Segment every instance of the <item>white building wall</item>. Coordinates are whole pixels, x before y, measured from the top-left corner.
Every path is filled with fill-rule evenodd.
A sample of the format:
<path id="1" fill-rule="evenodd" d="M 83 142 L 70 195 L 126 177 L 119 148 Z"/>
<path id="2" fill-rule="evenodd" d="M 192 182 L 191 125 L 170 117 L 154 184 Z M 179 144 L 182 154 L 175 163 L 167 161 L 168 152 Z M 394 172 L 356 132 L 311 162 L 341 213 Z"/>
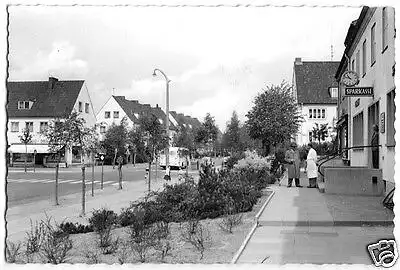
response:
<path id="1" fill-rule="evenodd" d="M 130 129 L 133 127 L 133 123 L 120 106 L 116 100 L 112 97 L 109 98 L 109 99 L 103 106 L 99 111 L 96 116 L 96 124 L 99 125 L 97 129 L 100 135 L 100 140 L 102 140 L 104 135 L 104 134 L 100 133 L 100 126 L 106 126 L 106 130 L 114 123 L 115 125 L 119 125 L 124 117 L 127 119 L 128 129 Z M 118 111 L 119 112 L 119 116 L 118 118 L 114 118 L 114 111 Z M 110 112 L 110 118 L 105 118 L 105 112 Z"/>
<path id="2" fill-rule="evenodd" d="M 96 115 L 93 109 L 93 107 L 89 93 L 85 83 L 84 83 L 80 92 L 74 105 L 73 110 L 79 113 L 79 117 L 83 118 L 85 121 L 85 125 L 88 127 L 93 127 L 96 123 Z M 89 104 L 89 110 L 87 114 L 85 111 L 85 103 Z M 79 112 L 79 102 L 82 102 L 82 112 Z"/>
<path id="3" fill-rule="evenodd" d="M 307 105 L 306 105 L 301 105 L 300 108 L 301 114 L 304 119 L 299 130 L 296 141 L 297 145 L 304 145 L 309 143 L 309 132 L 311 132 L 316 123 L 320 125 L 324 124 L 328 124 L 328 128 L 330 127 L 334 127 L 336 116 L 336 110 L 337 106 L 333 104 Z M 315 119 L 313 118 L 309 118 L 309 109 L 325 109 L 325 118 L 319 118 Z M 332 141 L 331 134 L 329 130 L 328 137 L 325 141 L 330 142 Z"/>
<path id="4" fill-rule="evenodd" d="M 387 99 L 386 94 L 395 89 L 394 80 L 392 73 L 392 68 L 395 63 L 394 55 L 395 51 L 394 36 L 395 36 L 394 25 L 394 9 L 387 7 L 389 24 L 388 33 L 388 48 L 383 52 L 382 41 L 382 8 L 377 8 L 368 22 L 364 26 L 363 34 L 357 38 L 350 53 L 350 63 L 355 59 L 358 51 L 360 51 L 360 64 L 362 67 L 362 44 L 366 39 L 366 71 L 365 76 L 359 74 L 360 78 L 359 87 L 368 87 L 372 86 L 374 89 L 374 97 L 350 97 L 350 103 L 349 130 L 349 146 L 353 146 L 353 117 L 362 111 L 364 120 L 363 139 L 364 145 L 370 145 L 368 134 L 369 129 L 368 120 L 368 108 L 379 100 L 379 114 L 385 111 L 387 121 Z M 383 172 L 383 179 L 394 183 L 394 147 L 386 147 L 387 135 L 385 129 L 385 133 L 379 133 L 379 141 L 382 146 L 380 149 L 380 167 Z M 351 165 L 358 166 L 369 166 L 371 158 L 370 149 L 354 150 L 350 151 L 350 155 Z M 371 28 L 375 23 L 376 57 L 376 62 L 371 66 Z M 356 99 L 359 99 L 359 107 L 355 106 Z M 362 69 L 360 66 L 360 74 Z"/>
<path id="5" fill-rule="evenodd" d="M 15 144 L 20 144 L 21 142 L 19 136 L 23 135 L 23 132 L 26 126 L 26 122 L 33 122 L 33 132 L 31 133 L 32 137 L 32 139 L 31 143 L 34 144 L 47 144 L 47 140 L 45 136 L 43 136 L 40 132 L 40 122 L 48 122 L 50 125 L 50 122 L 54 119 L 50 118 L 36 118 L 30 117 L 32 118 L 25 117 L 27 118 L 8 118 L 7 129 L 8 127 L 7 134 L 8 145 Z M 19 131 L 17 132 L 11 132 L 11 128 L 12 122 L 18 122 L 19 124 Z"/>

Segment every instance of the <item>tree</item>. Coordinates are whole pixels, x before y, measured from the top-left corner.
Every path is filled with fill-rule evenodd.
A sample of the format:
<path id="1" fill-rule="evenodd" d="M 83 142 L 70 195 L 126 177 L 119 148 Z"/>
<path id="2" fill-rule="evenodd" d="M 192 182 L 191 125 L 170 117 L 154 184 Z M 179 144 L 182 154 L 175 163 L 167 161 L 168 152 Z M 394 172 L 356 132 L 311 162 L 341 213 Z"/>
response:
<path id="1" fill-rule="evenodd" d="M 88 137 L 92 136 L 93 130 L 85 127 L 85 120 L 78 115 L 80 114 L 74 112 L 69 115 L 65 116 L 62 118 L 57 118 L 50 124 L 48 129 L 45 133 L 47 138 L 50 151 L 57 154 L 58 158 L 56 166 L 55 196 L 55 202 L 58 206 L 58 180 L 59 164 L 61 160 L 61 152 L 67 150 L 72 150 L 72 146 L 79 146 L 83 153 L 87 152 L 89 147 L 92 147 L 86 142 L 90 141 Z M 82 213 L 84 216 L 85 208 L 85 193 L 84 172 L 85 170 L 84 163 L 83 161 L 82 172 Z"/>
<path id="2" fill-rule="evenodd" d="M 176 147 L 184 147 L 188 149 L 191 151 L 195 150 L 194 137 L 193 130 L 186 127 L 181 127 L 178 132 L 174 135 L 172 145 Z"/>
<path id="3" fill-rule="evenodd" d="M 230 122 L 227 123 L 227 127 L 224 136 L 224 147 L 225 147 L 231 150 L 231 152 L 238 152 L 243 150 L 243 145 L 241 140 L 240 127 L 240 122 L 237 115 L 236 111 L 234 111 L 231 118 Z"/>
<path id="4" fill-rule="evenodd" d="M 166 148 L 169 143 L 169 139 L 164 127 L 160 123 L 158 119 L 155 115 L 152 114 L 148 115 L 143 115 L 139 120 L 139 126 L 140 132 L 144 141 L 145 148 L 143 153 L 148 161 L 148 169 L 149 173 L 148 186 L 149 193 L 151 189 L 151 166 L 154 159 L 158 157 L 160 151 Z"/>
<path id="5" fill-rule="evenodd" d="M 254 101 L 254 105 L 250 111 L 246 115 L 247 119 L 246 124 L 250 137 L 254 139 L 260 139 L 266 154 L 269 153 L 271 145 L 276 146 L 276 144 L 288 141 L 297 133 L 302 119 L 294 98 L 292 94 L 292 87 L 285 82 L 283 82 L 279 85 L 275 85 L 267 86 L 263 91 L 263 92 L 257 95 Z"/>
<path id="6" fill-rule="evenodd" d="M 216 146 L 214 145 L 217 139 L 218 133 L 218 127 L 216 126 L 214 117 L 211 116 L 208 112 L 205 117 L 201 127 L 197 129 L 195 136 L 195 142 L 205 144 L 207 147 Z"/>
<path id="7" fill-rule="evenodd" d="M 32 135 L 29 128 L 27 127 L 23 130 L 23 134 L 19 136 L 20 141 L 25 145 L 25 153 L 24 168 L 25 174 L 27 171 L 27 155 L 28 157 L 27 150 L 27 145 L 31 142 L 32 138 Z"/>
<path id="8" fill-rule="evenodd" d="M 312 134 L 313 139 L 318 140 L 318 141 L 320 144 L 322 140 L 323 142 L 328 136 L 328 129 L 327 127 L 328 123 L 319 125 L 318 123 L 315 123 L 315 126 L 313 127 Z"/>
<path id="9" fill-rule="evenodd" d="M 121 121 L 122 122 L 118 125 L 117 125 L 113 123 L 110 127 L 106 132 L 104 136 L 104 140 L 102 141 L 102 145 L 106 150 L 106 151 L 108 158 L 110 158 L 114 159 L 115 149 L 117 149 L 117 156 L 121 155 L 124 156 L 125 154 L 125 147 L 128 142 L 128 131 L 126 125 Z M 115 165 L 115 159 L 112 164 Z"/>

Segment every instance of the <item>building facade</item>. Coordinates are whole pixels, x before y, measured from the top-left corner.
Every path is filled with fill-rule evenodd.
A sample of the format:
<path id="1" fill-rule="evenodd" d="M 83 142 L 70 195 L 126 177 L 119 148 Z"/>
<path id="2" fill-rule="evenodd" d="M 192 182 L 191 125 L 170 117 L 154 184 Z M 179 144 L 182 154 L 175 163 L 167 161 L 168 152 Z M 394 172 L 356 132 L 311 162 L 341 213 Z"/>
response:
<path id="1" fill-rule="evenodd" d="M 335 74 L 340 62 L 334 62 L 314 61 L 310 62 L 301 60 L 301 58 L 296 58 L 294 63 L 293 74 L 293 93 L 303 119 L 298 133 L 296 137 L 296 143 L 299 145 L 304 145 L 310 142 L 320 141 L 313 134 L 313 129 L 320 129 L 324 124 L 327 127 L 328 133 L 326 138 L 320 138 L 322 142 L 331 142 L 336 135 L 335 129 L 338 88 L 335 78 Z"/>
<path id="2" fill-rule="evenodd" d="M 35 163 L 39 165 L 48 165 L 55 162 L 53 154 L 49 152 L 48 141 L 43 133 L 56 118 L 61 118 L 74 112 L 78 112 L 80 117 L 85 120 L 85 125 L 89 127 L 93 127 L 96 121 L 93 107 L 87 87 L 84 81 L 80 80 L 74 81 L 61 81 L 50 76 L 49 81 L 29 81 L 7 82 L 8 99 L 7 108 L 8 115 L 7 132 L 8 149 L 9 157 L 8 162 L 12 165 L 22 164 L 25 159 L 25 152 L 28 151 L 28 161 L 31 165 L 33 161 L 33 153 L 36 152 L 35 159 Z M 70 165 L 74 163 L 82 163 L 80 151 L 73 149 L 64 151 L 62 159 L 62 164 Z M 32 139 L 26 146 L 21 141 L 20 137 L 23 133 L 25 128 L 29 129 Z"/>
<path id="3" fill-rule="evenodd" d="M 387 191 L 394 187 L 395 145 L 394 133 L 395 107 L 394 99 L 395 95 L 395 86 L 394 82 L 395 70 L 395 25 L 394 8 L 388 7 L 364 7 L 358 19 L 351 23 L 345 41 L 345 51 L 335 77 L 340 84 L 339 89 L 338 108 L 337 113 L 338 117 L 339 149 L 344 149 L 359 146 L 359 148 L 344 151 L 343 158 L 352 166 L 364 166 L 372 168 L 372 149 L 364 146 L 370 146 L 373 133 L 374 124 L 379 126 L 379 167 L 382 171 L 382 178 L 385 182 Z M 349 70 L 356 72 L 359 80 L 355 87 L 372 87 L 373 95 L 359 96 L 346 95 L 346 87 L 343 83 L 342 74 Z"/>

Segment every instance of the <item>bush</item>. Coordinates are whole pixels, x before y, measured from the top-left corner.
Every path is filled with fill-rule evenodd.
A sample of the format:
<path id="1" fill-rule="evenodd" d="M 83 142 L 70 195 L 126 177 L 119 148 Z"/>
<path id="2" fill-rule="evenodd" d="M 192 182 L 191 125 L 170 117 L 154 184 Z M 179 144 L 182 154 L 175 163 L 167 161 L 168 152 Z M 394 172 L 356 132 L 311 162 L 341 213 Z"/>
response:
<path id="1" fill-rule="evenodd" d="M 43 221 L 44 231 L 44 236 L 43 241 L 40 248 L 42 255 L 45 259 L 47 263 L 58 264 L 66 262 L 70 251 L 72 248 L 72 241 L 69 237 L 69 234 L 61 230 L 58 226 L 54 226 L 51 223 L 51 218 L 47 217 L 46 221 Z"/>
<path id="2" fill-rule="evenodd" d="M 39 222 L 36 221 L 34 225 L 31 219 L 30 222 L 31 227 L 30 231 L 25 234 L 27 234 L 26 241 L 26 251 L 27 255 L 35 253 L 39 251 L 40 249 L 41 243 L 43 239 L 44 235 L 44 228 L 43 223 Z"/>
<path id="3" fill-rule="evenodd" d="M 205 251 L 212 239 L 211 238 L 209 230 L 197 220 L 192 220 L 185 224 L 181 235 L 182 235 L 183 240 L 193 245 L 200 254 L 200 260 L 203 259 Z"/>
<path id="4" fill-rule="evenodd" d="M 234 204 L 233 200 L 231 200 L 231 201 L 226 207 L 224 215 L 219 224 L 220 228 L 225 231 L 231 233 L 233 233 L 233 228 L 241 224 L 242 222 L 243 215 L 237 213 L 237 210 Z"/>
<path id="5" fill-rule="evenodd" d="M 244 158 L 245 156 L 246 155 L 242 152 L 235 152 L 228 158 L 226 162 L 226 166 L 228 170 L 232 169 L 234 166 L 238 161 L 239 160 Z"/>
<path id="6" fill-rule="evenodd" d="M 70 222 L 64 222 L 59 225 L 60 229 L 67 233 L 72 234 L 76 234 L 93 232 L 94 230 L 92 225 L 87 225 L 79 224 L 78 222 L 74 223 Z"/>
<path id="7" fill-rule="evenodd" d="M 101 248 L 105 248 L 111 245 L 112 240 L 111 237 L 111 231 L 112 227 L 116 224 L 117 220 L 117 216 L 112 210 L 108 210 L 104 208 L 101 209 L 93 211 L 92 217 L 89 218 L 89 222 L 92 227 L 93 227 L 94 231 L 98 233 L 100 242 L 99 244 Z"/>
<path id="8" fill-rule="evenodd" d="M 21 243 L 19 242 L 16 244 L 12 242 L 8 241 L 6 241 L 6 261 L 9 263 L 15 263 L 20 252 Z"/>

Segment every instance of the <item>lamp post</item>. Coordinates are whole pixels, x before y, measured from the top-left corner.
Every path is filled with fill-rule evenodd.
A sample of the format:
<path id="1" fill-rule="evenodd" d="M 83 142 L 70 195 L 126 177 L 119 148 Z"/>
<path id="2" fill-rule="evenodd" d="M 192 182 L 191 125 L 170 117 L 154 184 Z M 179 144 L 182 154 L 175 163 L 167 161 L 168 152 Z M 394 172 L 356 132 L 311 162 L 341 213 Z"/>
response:
<path id="1" fill-rule="evenodd" d="M 166 120 L 165 118 L 166 126 L 166 132 L 169 140 L 169 133 L 170 135 L 169 128 L 169 83 L 171 82 L 166 75 L 162 70 L 156 68 L 153 72 L 153 76 L 157 76 L 156 71 L 157 73 L 157 71 L 163 75 L 166 81 Z M 166 150 L 166 169 L 168 168 L 169 164 L 169 142 L 168 142 Z"/>

